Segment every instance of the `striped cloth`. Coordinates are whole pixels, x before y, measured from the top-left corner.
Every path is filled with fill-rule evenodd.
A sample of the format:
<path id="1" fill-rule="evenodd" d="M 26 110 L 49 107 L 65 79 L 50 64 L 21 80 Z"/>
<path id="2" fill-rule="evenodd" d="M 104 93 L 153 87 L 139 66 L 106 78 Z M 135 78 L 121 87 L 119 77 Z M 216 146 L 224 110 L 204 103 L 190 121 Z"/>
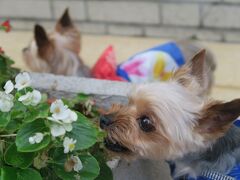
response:
<path id="1" fill-rule="evenodd" d="M 196 179 L 199 180 L 237 180 L 236 178 L 226 175 L 224 175 L 220 173 L 212 171 L 205 171 L 200 175 L 202 176 Z"/>
<path id="2" fill-rule="evenodd" d="M 188 180 L 240 180 L 240 164 L 236 164 L 234 168 L 229 172 L 231 173 L 226 174 L 222 174 L 215 171 L 207 170 L 208 171 L 203 171 L 199 177 L 195 178 L 190 177 L 189 175 L 185 175 L 180 178 L 176 178 L 173 180 L 183 180 L 181 179 Z M 175 165 L 176 164 L 172 163 L 169 162 L 170 167 L 171 171 L 171 175 L 172 174 L 174 173 Z M 240 118 L 234 122 L 234 125 L 240 128 Z"/>

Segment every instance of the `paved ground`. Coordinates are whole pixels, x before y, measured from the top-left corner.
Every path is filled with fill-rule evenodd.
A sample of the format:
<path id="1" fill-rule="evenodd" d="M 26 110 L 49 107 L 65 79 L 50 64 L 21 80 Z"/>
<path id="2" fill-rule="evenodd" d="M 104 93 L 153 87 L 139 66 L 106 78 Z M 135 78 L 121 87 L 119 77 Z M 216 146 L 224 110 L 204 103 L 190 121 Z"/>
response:
<path id="1" fill-rule="evenodd" d="M 216 57 L 218 66 L 216 73 L 216 83 L 213 90 L 212 95 L 215 99 L 216 98 L 224 100 L 229 100 L 240 96 L 240 44 L 231 44 L 211 42 L 200 42 L 211 50 L 212 50 Z M 114 36 L 104 36 L 84 35 L 82 38 L 82 50 L 81 55 L 88 65 L 93 65 L 96 60 L 106 47 L 111 44 L 113 45 L 116 51 L 118 62 L 120 62 L 124 60 L 135 53 L 145 49 L 164 42 L 168 40 L 165 39 L 153 38 L 120 37 Z M 21 49 L 27 45 L 32 37 L 32 32 L 29 31 L 25 32 L 18 31 L 12 32 L 7 34 L 0 31 L 0 44 L 11 57 L 16 60 L 16 66 L 21 68 L 25 70 L 28 70 L 22 60 Z"/>

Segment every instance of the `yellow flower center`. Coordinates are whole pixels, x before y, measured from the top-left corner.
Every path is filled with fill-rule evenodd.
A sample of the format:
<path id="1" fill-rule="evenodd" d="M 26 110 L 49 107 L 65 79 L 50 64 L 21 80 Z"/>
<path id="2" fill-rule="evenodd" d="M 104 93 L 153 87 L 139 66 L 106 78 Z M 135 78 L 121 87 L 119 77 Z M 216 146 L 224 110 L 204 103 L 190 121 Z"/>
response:
<path id="1" fill-rule="evenodd" d="M 72 151 L 74 150 L 75 146 L 75 144 L 69 144 L 69 150 Z"/>
<path id="2" fill-rule="evenodd" d="M 55 110 L 55 113 L 60 113 L 60 108 L 58 106 Z"/>

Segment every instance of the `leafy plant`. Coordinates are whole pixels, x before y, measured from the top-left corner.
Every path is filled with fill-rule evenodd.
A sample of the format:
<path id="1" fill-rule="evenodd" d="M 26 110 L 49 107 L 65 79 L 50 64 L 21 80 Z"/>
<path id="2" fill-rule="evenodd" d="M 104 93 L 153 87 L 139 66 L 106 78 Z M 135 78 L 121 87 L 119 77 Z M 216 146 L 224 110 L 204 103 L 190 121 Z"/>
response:
<path id="1" fill-rule="evenodd" d="M 13 62 L 6 56 L 2 54 L 0 56 L 0 175 L 1 179 L 5 180 L 22 179 L 26 180 L 31 179 L 37 180 L 44 179 L 71 179 L 91 180 L 96 179 L 112 180 L 112 173 L 106 164 L 106 157 L 102 148 L 102 143 L 104 134 L 95 123 L 98 116 L 96 109 L 92 100 L 87 96 L 80 94 L 75 98 L 71 100 L 63 100 L 59 99 L 49 101 L 44 94 L 32 88 L 30 76 L 25 72 L 17 74 L 18 70 L 11 67 Z"/>

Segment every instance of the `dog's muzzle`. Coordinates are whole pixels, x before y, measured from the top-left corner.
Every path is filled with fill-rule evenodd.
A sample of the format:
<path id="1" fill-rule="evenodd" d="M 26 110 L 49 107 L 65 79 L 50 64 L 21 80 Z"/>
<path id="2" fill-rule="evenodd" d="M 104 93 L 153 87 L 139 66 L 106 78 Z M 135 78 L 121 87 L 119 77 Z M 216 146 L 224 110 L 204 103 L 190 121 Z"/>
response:
<path id="1" fill-rule="evenodd" d="M 115 143 L 111 141 L 107 138 L 104 140 L 105 147 L 110 150 L 114 152 L 121 153 L 130 153 L 131 151 L 126 147 L 122 145 L 117 142 Z"/>

